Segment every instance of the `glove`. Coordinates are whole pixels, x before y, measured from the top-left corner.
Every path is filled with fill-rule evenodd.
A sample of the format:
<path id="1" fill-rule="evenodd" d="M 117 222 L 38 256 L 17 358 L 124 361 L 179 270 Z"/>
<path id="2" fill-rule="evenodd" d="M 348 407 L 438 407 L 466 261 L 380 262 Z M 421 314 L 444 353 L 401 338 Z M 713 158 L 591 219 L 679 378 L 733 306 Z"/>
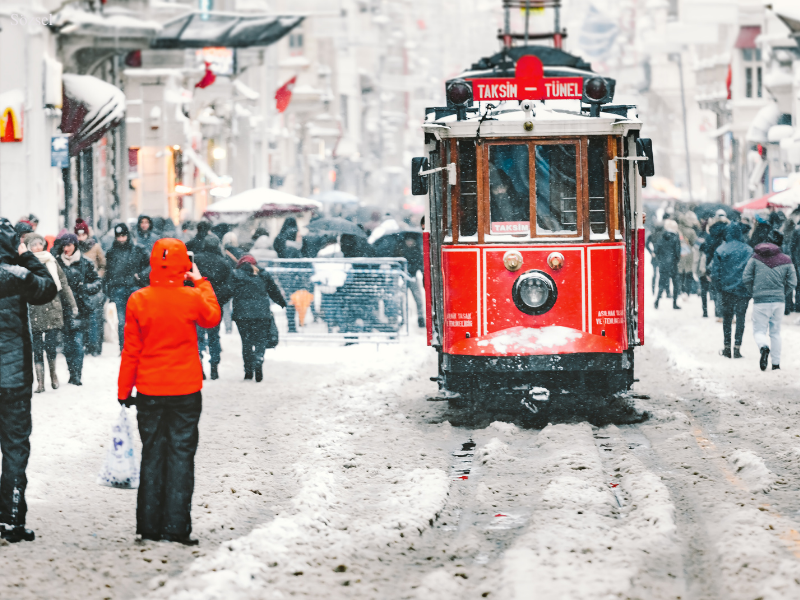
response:
<path id="1" fill-rule="evenodd" d="M 2 264 L 0 267 L 19 279 L 24 280 L 29 275 L 30 271 L 24 267 L 18 265 Z"/>
<path id="2" fill-rule="evenodd" d="M 129 408 L 135 405 L 136 403 L 136 399 L 132 396 L 128 396 L 128 398 L 124 399 L 118 399 L 118 401 L 121 405 Z"/>

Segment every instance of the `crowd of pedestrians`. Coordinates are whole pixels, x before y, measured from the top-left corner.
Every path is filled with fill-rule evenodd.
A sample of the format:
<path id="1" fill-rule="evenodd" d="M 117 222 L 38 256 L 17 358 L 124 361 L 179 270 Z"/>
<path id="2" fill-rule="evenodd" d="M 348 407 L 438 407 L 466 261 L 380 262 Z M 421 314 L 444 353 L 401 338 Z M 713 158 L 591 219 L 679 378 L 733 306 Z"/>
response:
<path id="1" fill-rule="evenodd" d="M 701 297 L 703 317 L 709 318 L 709 296 L 713 303 L 716 320 L 722 323 L 723 345 L 720 355 L 727 358 L 744 358 L 741 351 L 746 323 L 746 314 L 752 298 L 753 304 L 751 316 L 754 337 L 759 350 L 759 366 L 763 372 L 771 362 L 773 371 L 780 369 L 781 345 L 780 329 L 783 317 L 800 309 L 800 294 L 797 290 L 800 261 L 800 231 L 795 220 L 800 218 L 800 209 L 788 217 L 778 210 L 752 219 L 720 209 L 714 215 L 700 221 L 693 210 L 679 213 L 667 212 L 650 233 L 645 244 L 651 256 L 653 271 L 652 290 L 656 293 L 655 306 L 658 310 L 662 294 L 672 298 L 673 309 L 680 309 L 678 302 L 681 296 L 696 293 Z"/>

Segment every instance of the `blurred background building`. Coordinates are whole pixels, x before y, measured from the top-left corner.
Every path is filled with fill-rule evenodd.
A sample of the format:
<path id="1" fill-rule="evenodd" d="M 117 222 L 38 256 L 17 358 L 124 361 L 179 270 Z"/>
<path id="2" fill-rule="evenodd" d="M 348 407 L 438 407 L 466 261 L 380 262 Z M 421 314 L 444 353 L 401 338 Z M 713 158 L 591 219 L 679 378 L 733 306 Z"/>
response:
<path id="1" fill-rule="evenodd" d="M 114 219 L 125 219 L 144 213 L 179 221 L 199 219 L 208 203 L 253 188 L 275 188 L 304 198 L 338 192 L 375 211 L 400 210 L 422 213 L 417 199 L 409 194 L 409 158 L 422 152 L 419 125 L 427 106 L 443 105 L 444 81 L 501 48 L 498 30 L 504 26 L 503 1 L 386 0 L 4 0 L 0 8 L 0 214 L 13 220 L 35 212 L 44 230 L 54 232 L 80 215 L 104 231 Z M 796 131 L 800 85 L 800 3 L 788 0 L 563 0 L 560 14 L 565 49 L 618 81 L 616 101 L 637 104 L 655 148 L 658 176 L 647 185 L 650 197 L 737 203 L 791 187 L 800 165 L 800 130 Z M 516 7 L 507 12 L 512 30 L 523 31 L 526 15 L 531 36 L 553 30 L 553 8 L 540 8 L 531 0 L 529 12 Z"/>

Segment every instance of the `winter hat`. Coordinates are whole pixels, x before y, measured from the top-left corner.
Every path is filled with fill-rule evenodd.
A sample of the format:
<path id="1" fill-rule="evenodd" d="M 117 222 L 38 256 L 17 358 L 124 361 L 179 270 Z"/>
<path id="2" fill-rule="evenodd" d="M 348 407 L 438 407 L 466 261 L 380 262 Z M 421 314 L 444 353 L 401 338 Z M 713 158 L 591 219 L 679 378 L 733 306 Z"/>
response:
<path id="1" fill-rule="evenodd" d="M 119 236 L 123 235 L 128 236 L 129 234 L 129 230 L 126 224 L 122 223 L 119 224 L 114 227 L 114 232 L 115 236 Z"/>
<path id="2" fill-rule="evenodd" d="M 14 228 L 19 236 L 23 236 L 27 233 L 33 232 L 33 228 L 30 222 L 26 220 L 20 220 L 14 227 Z"/>
<path id="3" fill-rule="evenodd" d="M 248 254 L 243 256 L 237 263 L 236 268 L 241 268 L 243 265 L 248 264 L 255 266 L 257 266 L 257 260 L 251 255 Z"/>
<path id="4" fill-rule="evenodd" d="M 720 208 L 716 211 L 714 216 L 718 218 L 719 217 L 727 217 L 727 214 L 725 210 Z"/>
<path id="5" fill-rule="evenodd" d="M 44 238 L 40 235 L 36 233 L 29 233 L 24 236 L 23 240 L 25 244 L 29 247 L 35 243 L 38 242 L 42 244 L 44 248 L 47 248 L 47 243 Z"/>
<path id="6" fill-rule="evenodd" d="M 268 232 L 265 228 L 261 227 L 260 227 L 255 230 L 255 231 L 251 239 L 254 241 L 263 236 L 265 236 L 269 237 L 269 233 Z"/>
<path id="7" fill-rule="evenodd" d="M 78 239 L 76 235 L 72 233 L 67 233 L 59 238 L 61 243 L 62 247 L 71 244 L 77 246 L 78 242 Z"/>
<path id="8" fill-rule="evenodd" d="M 150 260 L 151 271 L 150 276 L 151 283 L 157 285 L 183 285 L 185 273 L 191 270 L 192 266 L 186 246 L 182 241 L 174 238 L 162 238 L 156 242 L 151 253 Z"/>
<path id="9" fill-rule="evenodd" d="M 83 232 L 89 235 L 90 231 L 89 225 L 81 218 L 77 218 L 75 223 L 74 232 L 76 235 Z"/>
<path id="10" fill-rule="evenodd" d="M 213 234 L 208 234 L 204 240 L 203 245 L 203 250 L 207 252 L 215 253 L 219 253 L 221 244 L 219 238 Z"/>

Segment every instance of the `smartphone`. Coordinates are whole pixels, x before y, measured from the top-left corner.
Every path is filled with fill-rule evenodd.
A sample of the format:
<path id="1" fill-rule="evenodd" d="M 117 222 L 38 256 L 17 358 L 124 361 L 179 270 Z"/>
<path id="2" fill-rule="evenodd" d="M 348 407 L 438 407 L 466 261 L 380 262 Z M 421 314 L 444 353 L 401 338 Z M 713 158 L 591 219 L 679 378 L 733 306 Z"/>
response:
<path id="1" fill-rule="evenodd" d="M 187 251 L 188 256 L 192 264 L 194 264 L 194 252 L 192 251 Z"/>

